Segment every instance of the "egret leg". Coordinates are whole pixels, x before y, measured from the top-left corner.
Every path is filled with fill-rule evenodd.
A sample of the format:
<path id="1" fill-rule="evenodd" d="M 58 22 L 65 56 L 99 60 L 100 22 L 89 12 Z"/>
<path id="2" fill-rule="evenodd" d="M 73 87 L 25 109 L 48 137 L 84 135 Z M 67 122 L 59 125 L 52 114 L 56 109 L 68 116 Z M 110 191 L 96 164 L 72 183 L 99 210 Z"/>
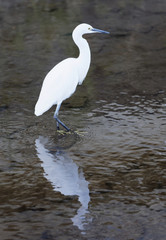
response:
<path id="1" fill-rule="evenodd" d="M 57 104 L 56 110 L 54 114 L 54 117 L 57 123 L 57 128 L 59 131 L 59 124 L 64 127 L 67 131 L 71 131 L 70 130 L 58 117 L 59 110 L 61 105 L 61 103 L 59 104 Z"/>

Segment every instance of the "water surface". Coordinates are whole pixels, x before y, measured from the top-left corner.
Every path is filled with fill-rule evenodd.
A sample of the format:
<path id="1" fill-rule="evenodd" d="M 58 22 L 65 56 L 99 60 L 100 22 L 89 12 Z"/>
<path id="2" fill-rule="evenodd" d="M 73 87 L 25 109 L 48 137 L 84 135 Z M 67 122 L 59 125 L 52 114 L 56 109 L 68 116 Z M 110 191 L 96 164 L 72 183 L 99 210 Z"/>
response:
<path id="1" fill-rule="evenodd" d="M 166 70 L 165 66 L 166 58 L 165 38 L 166 6 L 163 0 L 159 2 L 153 1 L 95 1 L 91 2 L 85 1 L 25 1 L 0 1 L 0 34 L 1 52 L 0 61 L 1 65 L 0 80 L 1 93 L 0 98 L 0 125 L 1 129 L 0 140 L 0 223 L 1 240 L 41 239 L 60 240 L 76 239 L 119 240 L 139 239 L 150 240 L 162 240 L 166 238 L 165 226 L 166 222 L 166 173 L 165 169 L 166 151 Z M 73 131 L 67 134 L 57 133 L 56 124 L 53 118 L 54 108 L 39 118 L 35 117 L 33 112 L 44 76 L 57 62 L 69 56 L 78 56 L 78 51 L 71 40 L 71 33 L 74 27 L 81 22 L 86 22 L 94 26 L 111 32 L 111 36 L 99 35 L 87 36 L 92 52 L 92 61 L 90 70 L 84 84 L 78 87 L 76 94 L 63 103 L 60 113 L 60 117 Z"/>

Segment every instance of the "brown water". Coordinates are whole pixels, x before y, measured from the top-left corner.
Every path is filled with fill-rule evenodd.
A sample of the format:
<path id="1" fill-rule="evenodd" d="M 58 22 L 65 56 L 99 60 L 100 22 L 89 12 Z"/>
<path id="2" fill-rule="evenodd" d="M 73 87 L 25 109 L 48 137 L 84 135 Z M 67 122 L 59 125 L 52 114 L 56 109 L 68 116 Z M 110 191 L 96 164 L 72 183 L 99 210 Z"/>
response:
<path id="1" fill-rule="evenodd" d="M 99 1 L 18 1 L 13 1 L 0 1 L 0 37 L 1 49 L 0 62 L 1 66 L 0 77 L 0 129 L 0 228 L 1 240 L 56 240 L 80 239 L 115 240 L 166 240 L 166 169 L 165 165 L 166 157 L 166 25 L 166 1 L 133 1 L 127 0 L 109 1 L 105 0 Z M 92 61 L 90 70 L 84 83 L 71 98 L 64 102 L 60 112 L 60 117 L 73 131 L 68 134 L 57 133 L 56 124 L 53 118 L 54 108 L 37 119 L 33 114 L 34 108 L 44 76 L 57 62 L 69 56 L 77 56 L 78 52 L 71 39 L 71 33 L 74 27 L 81 22 L 86 22 L 94 26 L 111 32 L 111 36 L 101 35 L 87 36 L 92 52 Z"/>

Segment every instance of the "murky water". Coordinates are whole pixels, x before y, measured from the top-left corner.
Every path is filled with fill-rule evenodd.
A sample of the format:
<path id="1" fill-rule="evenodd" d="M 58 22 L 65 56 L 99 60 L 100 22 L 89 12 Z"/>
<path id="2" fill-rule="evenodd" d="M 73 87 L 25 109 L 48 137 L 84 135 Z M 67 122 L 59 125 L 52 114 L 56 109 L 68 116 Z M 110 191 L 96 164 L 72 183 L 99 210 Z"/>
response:
<path id="1" fill-rule="evenodd" d="M 25 1 L 0 1 L 0 37 L 1 49 L 0 62 L 1 66 L 0 77 L 0 130 L 0 232 L 2 240 L 17 240 L 21 239 L 34 240 L 76 239 L 119 240 L 139 239 L 150 240 L 166 240 L 166 172 L 165 168 L 166 152 L 166 51 L 165 43 L 166 35 L 166 3 L 162 1 L 90 1 Z M 71 30 L 81 22 L 87 22 L 95 27 L 111 31 L 111 36 L 99 35 L 87 36 L 92 52 L 92 62 L 90 70 L 84 84 L 77 88 L 77 92 L 63 104 L 60 113 L 61 119 L 73 129 L 72 133 L 57 133 L 56 126 L 53 116 L 54 108 L 39 118 L 33 115 L 34 108 L 44 76 L 57 62 L 69 56 L 77 56 L 78 52 L 71 39 Z"/>

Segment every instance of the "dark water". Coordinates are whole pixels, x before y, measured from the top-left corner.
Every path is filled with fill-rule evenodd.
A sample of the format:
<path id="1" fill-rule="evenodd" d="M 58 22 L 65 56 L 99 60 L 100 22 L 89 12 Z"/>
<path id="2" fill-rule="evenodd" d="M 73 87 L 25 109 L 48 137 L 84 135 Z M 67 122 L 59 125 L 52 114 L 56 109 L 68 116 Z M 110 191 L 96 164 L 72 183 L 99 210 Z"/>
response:
<path id="1" fill-rule="evenodd" d="M 104 240 L 166 240 L 166 172 L 165 168 L 166 152 L 166 2 L 149 0 L 135 1 L 109 1 L 105 0 L 99 1 L 13 1 L 0 1 L 0 42 L 1 46 L 0 63 L 1 67 L 0 76 L 0 129 L 0 228 L 1 240 L 45 240 L 91 239 Z M 74 130 L 70 134 L 57 133 L 53 114 L 54 108 L 37 119 L 33 114 L 34 108 L 44 76 L 57 62 L 69 56 L 78 56 L 78 51 L 71 40 L 71 33 L 74 27 L 81 22 L 86 22 L 94 26 L 111 32 L 111 36 L 99 35 L 87 36 L 92 52 L 92 61 L 90 70 L 84 83 L 71 98 L 64 102 L 60 112 L 60 118 Z"/>

